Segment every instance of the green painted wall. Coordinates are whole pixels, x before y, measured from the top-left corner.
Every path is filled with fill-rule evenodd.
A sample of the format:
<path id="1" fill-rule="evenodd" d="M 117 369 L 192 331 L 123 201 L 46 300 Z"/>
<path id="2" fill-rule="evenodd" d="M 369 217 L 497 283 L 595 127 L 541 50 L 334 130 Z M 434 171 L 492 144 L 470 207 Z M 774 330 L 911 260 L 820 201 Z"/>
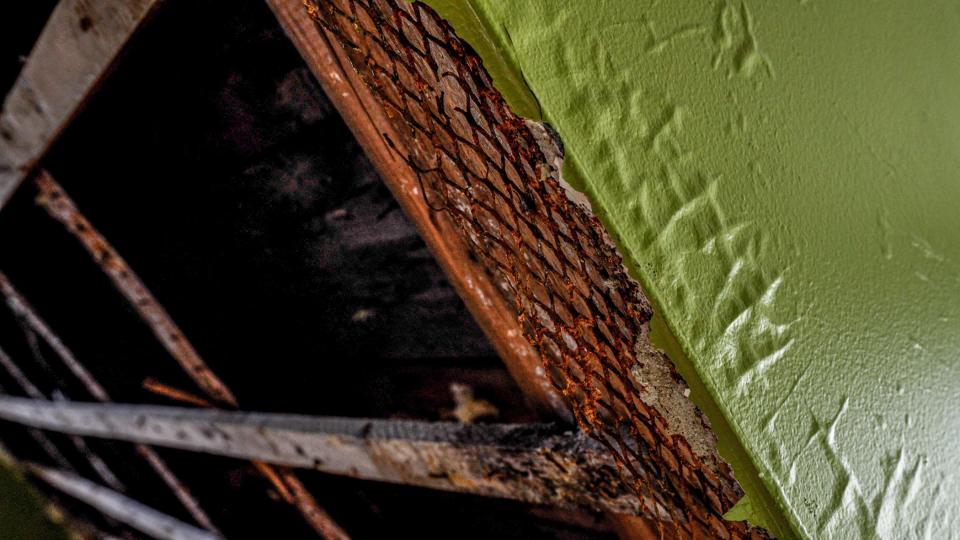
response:
<path id="1" fill-rule="evenodd" d="M 529 116 L 541 115 L 560 132 L 568 153 L 564 175 L 586 191 L 663 317 L 662 342 L 677 340 L 674 357 L 685 376 L 706 388 L 698 400 L 717 421 L 727 420 L 735 435 L 723 443 L 762 520 L 786 537 L 785 519 L 800 537 L 948 538 L 960 529 L 960 416 L 954 413 L 960 401 L 960 5 L 956 1 L 690 0 L 432 0 L 445 16 L 471 6 L 496 46 L 477 46 L 510 101 Z M 514 84 L 518 70 L 530 90 Z M 764 500 L 775 508 L 763 517 Z"/>
<path id="2" fill-rule="evenodd" d="M 43 510 L 41 501 L 38 496 L 18 473 L 9 468 L 7 464 L 0 462 L 0 538 L 7 540 L 64 540 L 69 537 L 60 526 L 51 522 Z"/>

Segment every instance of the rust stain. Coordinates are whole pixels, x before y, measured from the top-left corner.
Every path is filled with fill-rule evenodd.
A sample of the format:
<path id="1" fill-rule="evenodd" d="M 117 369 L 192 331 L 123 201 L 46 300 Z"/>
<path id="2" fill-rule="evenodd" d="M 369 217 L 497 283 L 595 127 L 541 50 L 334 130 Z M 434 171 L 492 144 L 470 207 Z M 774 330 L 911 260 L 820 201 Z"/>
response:
<path id="1" fill-rule="evenodd" d="M 460 40 L 448 23 L 422 2 L 343 0 L 307 2 L 307 12 L 348 58 L 384 112 L 393 133 L 389 146 L 412 171 L 385 175 L 388 184 L 415 175 L 432 224 L 451 221 L 459 239 L 438 239 L 440 251 L 466 244 L 471 257 L 485 270 L 493 283 L 503 283 L 502 296 L 513 309 L 528 341 L 540 352 L 544 372 L 565 399 L 582 430 L 597 439 L 610 451 L 644 503 L 643 515 L 658 521 L 658 532 L 710 537 L 761 538 L 766 534 L 743 523 L 727 522 L 721 517 L 742 494 L 728 467 L 721 462 L 706 463 L 693 453 L 682 436 L 675 436 L 662 412 L 642 401 L 642 384 L 631 375 L 637 361 L 636 344 L 652 315 L 652 308 L 635 283 L 624 272 L 621 259 L 607 239 L 601 223 L 587 210 L 569 199 L 545 153 L 525 121 L 511 112 L 471 48 Z M 347 112 L 348 121 L 364 122 L 358 114 Z"/>

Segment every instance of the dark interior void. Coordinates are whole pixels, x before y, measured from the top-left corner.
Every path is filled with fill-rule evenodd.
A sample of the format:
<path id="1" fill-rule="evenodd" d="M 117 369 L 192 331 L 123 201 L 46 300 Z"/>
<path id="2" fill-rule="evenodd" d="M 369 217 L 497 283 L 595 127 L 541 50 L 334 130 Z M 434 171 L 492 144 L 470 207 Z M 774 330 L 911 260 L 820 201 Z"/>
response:
<path id="1" fill-rule="evenodd" d="M 0 94 L 5 96 L 16 79 L 26 58 L 29 54 L 36 39 L 58 0 L 31 0 L 26 2 L 0 2 Z"/>
<path id="2" fill-rule="evenodd" d="M 212 368 L 236 394 L 243 409 L 331 415 L 451 419 L 455 404 L 449 386 L 461 382 L 498 408 L 500 421 L 532 421 L 534 416 L 487 341 L 263 2 L 257 1 L 169 1 L 135 42 L 115 72 L 43 163 L 92 222 L 142 278 Z M 118 402 L 173 404 L 142 387 L 147 377 L 195 394 L 200 393 L 76 240 L 34 203 L 35 189 L 26 183 L 0 215 L 0 268 Z M 355 537 L 595 538 L 609 534 L 598 520 L 577 524 L 561 513 L 514 503 L 303 472 L 301 476 L 323 507 Z M 228 537 L 312 537 L 295 511 L 278 499 L 247 462 L 160 450 Z M 0 343 L 44 394 L 82 401 L 92 398 L 42 341 L 34 343 L 17 320 L 0 309 Z M 90 447 L 113 467 L 130 495 L 184 519 L 190 519 L 129 445 L 93 441 Z M 55 465 L 28 431 L 4 424 L 0 432 L 16 455 Z M 72 466 L 89 479 L 98 477 L 65 436 L 51 436 Z M 0 370 L 0 383 L 8 393 L 22 394 L 15 381 Z M 97 521 L 98 526 L 117 531 L 116 524 Z"/>

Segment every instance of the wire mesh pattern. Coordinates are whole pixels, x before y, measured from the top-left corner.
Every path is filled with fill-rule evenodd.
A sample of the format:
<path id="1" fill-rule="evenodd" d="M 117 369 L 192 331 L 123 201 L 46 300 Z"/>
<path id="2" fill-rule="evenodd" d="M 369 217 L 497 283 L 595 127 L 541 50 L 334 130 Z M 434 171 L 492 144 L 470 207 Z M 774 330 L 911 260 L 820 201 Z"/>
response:
<path id="1" fill-rule="evenodd" d="M 526 121 L 511 112 L 475 53 L 428 5 L 400 0 L 304 0 L 308 13 L 343 46 L 353 65 L 384 108 L 405 149 L 403 157 L 419 178 L 426 204 L 435 212 L 447 214 L 455 223 L 475 258 L 481 263 L 515 309 L 528 339 L 539 351 L 551 381 L 565 397 L 582 429 L 597 438 L 613 453 L 642 500 L 642 513 L 680 536 L 732 538 L 764 538 L 767 533 L 740 522 L 727 522 L 721 517 L 742 494 L 726 463 L 702 463 L 683 436 L 672 434 L 662 413 L 642 400 L 641 385 L 630 373 L 638 361 L 636 349 L 653 312 L 638 286 L 624 272 L 621 259 L 605 235 L 602 225 L 588 210 L 569 199 L 541 139 Z"/>

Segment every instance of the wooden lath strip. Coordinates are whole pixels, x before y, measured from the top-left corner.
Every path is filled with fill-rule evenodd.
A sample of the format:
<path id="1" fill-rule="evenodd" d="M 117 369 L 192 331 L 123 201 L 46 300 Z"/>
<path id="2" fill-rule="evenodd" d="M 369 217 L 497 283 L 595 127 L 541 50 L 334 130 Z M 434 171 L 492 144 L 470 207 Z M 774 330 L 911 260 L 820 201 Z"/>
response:
<path id="1" fill-rule="evenodd" d="M 103 459 L 91 449 L 80 436 L 71 435 L 70 440 L 78 452 L 87 460 L 91 467 L 106 484 L 113 489 L 121 492 L 126 491 L 124 487 Z M 47 399 L 5 351 L 0 347 L 0 365 L 21 388 L 26 395 L 33 399 L 40 400 Z"/>
<path id="2" fill-rule="evenodd" d="M 38 192 L 36 201 L 54 219 L 62 224 L 81 244 L 151 330 L 158 340 L 208 398 L 223 406 L 237 409 L 238 401 L 226 384 L 213 372 L 163 306 L 124 259 L 87 219 L 49 172 L 40 170 L 35 181 Z M 298 478 L 289 470 L 272 470 L 271 466 L 254 462 L 256 470 L 284 496 L 286 501 L 295 506 L 310 526 L 320 535 L 329 539 L 345 539 L 349 536 L 316 501 Z"/>
<path id="3" fill-rule="evenodd" d="M 101 402 L 110 402 L 110 397 L 106 390 L 74 355 L 71 351 L 36 312 L 23 296 L 17 291 L 4 273 L 0 272 L 0 292 L 9 308 L 25 324 L 26 329 L 37 333 L 57 355 L 67 368 L 83 385 L 89 394 Z M 159 476 L 197 523 L 211 531 L 217 531 L 217 529 L 188 489 L 173 473 L 155 451 L 146 445 L 137 444 L 135 450 Z"/>
<path id="4" fill-rule="evenodd" d="M 119 254 L 82 214 L 63 189 L 46 170 L 40 170 L 35 181 L 39 193 L 36 201 L 53 218 L 62 224 L 78 240 L 148 326 L 161 344 L 205 393 L 220 404 L 232 407 L 237 407 L 237 400 L 229 389 L 211 370 L 164 308 L 136 274 Z"/>
<path id="5" fill-rule="evenodd" d="M 207 410 L 190 408 L 110 404 L 59 403 L 10 397 L 0 399 L 0 418 L 34 427 L 79 435 L 109 438 L 318 470 L 327 473 L 535 503 L 631 514 L 640 512 L 640 502 L 631 487 L 622 480 L 614 460 L 600 444 L 578 431 L 567 431 L 553 424 L 473 424 L 312 416 Z"/>
<path id="6" fill-rule="evenodd" d="M 160 2 L 156 0 L 62 0 L 56 6 L 13 87 L 6 97 L 0 115 L 0 209 L 51 146 L 53 142 L 76 115 L 108 73 L 131 36 L 138 30 Z"/>
<path id="7" fill-rule="evenodd" d="M 545 417 L 572 420 L 572 414 L 548 378 L 539 354 L 527 340 L 513 307 L 507 304 L 496 285 L 478 262 L 472 258 L 456 226 L 445 213 L 433 211 L 428 204 L 416 173 L 402 158 L 408 154 L 381 104 L 352 67 L 348 54 L 335 38 L 317 25 L 306 13 L 311 6 L 301 0 L 266 0 L 289 37 L 407 215 L 412 220 L 436 259 L 491 342 L 524 393 Z M 641 517 L 609 514 L 611 523 L 621 538 L 656 538 L 673 537 L 672 533 Z"/>
<path id="8" fill-rule="evenodd" d="M 55 463 L 62 468 L 70 470 L 74 470 L 73 466 L 48 436 L 45 432 L 36 428 L 26 428 L 28 434 L 42 451 Z M 7 389 L 0 385 L 0 395 L 10 395 Z M 0 457 L 10 453 L 5 451 L 0 452 Z"/>
<path id="9" fill-rule="evenodd" d="M 195 527 L 105 487 L 65 471 L 30 465 L 28 471 L 52 487 L 95 508 L 104 514 L 113 518 L 155 538 L 165 540 L 216 540 L 221 536 Z"/>

